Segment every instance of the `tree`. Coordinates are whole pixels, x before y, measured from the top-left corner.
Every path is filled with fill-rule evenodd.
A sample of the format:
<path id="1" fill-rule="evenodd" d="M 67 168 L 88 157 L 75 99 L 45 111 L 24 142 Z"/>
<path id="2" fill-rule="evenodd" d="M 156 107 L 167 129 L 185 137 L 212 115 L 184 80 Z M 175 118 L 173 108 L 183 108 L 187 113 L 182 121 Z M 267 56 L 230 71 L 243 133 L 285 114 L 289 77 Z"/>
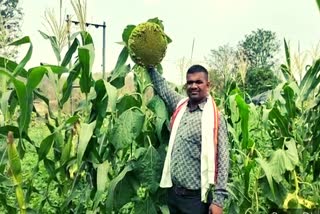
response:
<path id="1" fill-rule="evenodd" d="M 239 52 L 244 58 L 247 63 L 247 71 L 246 75 L 245 82 L 242 86 L 250 96 L 253 96 L 268 90 L 272 89 L 278 84 L 279 80 L 275 74 L 276 66 L 277 68 L 276 56 L 280 49 L 280 43 L 277 39 L 276 34 L 273 32 L 261 29 L 256 30 L 258 31 L 254 31 L 250 34 L 245 36 L 245 40 L 241 41 L 239 44 Z"/>
<path id="2" fill-rule="evenodd" d="M 209 77 L 211 82 L 212 82 L 213 89 L 216 93 L 221 94 L 224 90 L 227 81 L 236 76 L 236 66 L 237 68 L 236 61 L 236 51 L 232 47 L 227 44 L 226 45 L 220 46 L 216 49 L 212 49 L 210 54 L 208 58 L 206 58 L 206 59 L 208 66 Z"/>
<path id="3" fill-rule="evenodd" d="M 19 6 L 19 1 L 17 0 L 0 0 L 0 55 L 5 56 L 12 59 L 17 55 L 17 50 L 8 46 L 8 44 L 16 39 L 20 36 L 21 28 L 22 13 L 22 9 Z"/>
<path id="4" fill-rule="evenodd" d="M 276 63 L 275 55 L 279 52 L 280 48 L 280 43 L 277 39 L 275 33 L 267 30 L 259 29 L 256 31 L 254 31 L 250 34 L 245 36 L 245 40 L 239 43 L 239 49 L 244 55 L 248 63 L 249 68 L 273 68 Z"/>

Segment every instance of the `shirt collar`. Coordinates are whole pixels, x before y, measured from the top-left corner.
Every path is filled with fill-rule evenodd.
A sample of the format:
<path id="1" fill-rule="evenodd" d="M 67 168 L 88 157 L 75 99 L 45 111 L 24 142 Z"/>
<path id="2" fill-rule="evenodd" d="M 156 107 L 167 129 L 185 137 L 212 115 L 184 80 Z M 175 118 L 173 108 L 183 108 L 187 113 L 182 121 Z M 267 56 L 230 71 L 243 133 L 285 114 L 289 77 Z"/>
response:
<path id="1" fill-rule="evenodd" d="M 198 109 L 200 109 L 202 112 L 206 103 L 207 103 L 208 97 L 205 99 L 200 103 L 199 103 L 195 109 L 190 109 L 190 111 L 194 111 Z M 189 100 L 187 106 L 190 107 L 189 102 Z"/>

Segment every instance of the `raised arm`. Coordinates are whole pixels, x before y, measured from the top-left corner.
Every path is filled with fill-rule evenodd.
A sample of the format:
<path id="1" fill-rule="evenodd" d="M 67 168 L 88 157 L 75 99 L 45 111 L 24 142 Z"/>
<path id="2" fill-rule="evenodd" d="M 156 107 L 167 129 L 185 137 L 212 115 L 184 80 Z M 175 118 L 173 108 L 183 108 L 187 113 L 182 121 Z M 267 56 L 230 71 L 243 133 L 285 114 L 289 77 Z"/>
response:
<path id="1" fill-rule="evenodd" d="M 172 89 L 169 86 L 165 79 L 153 68 L 148 68 L 149 73 L 155 90 L 159 96 L 163 99 L 165 103 L 171 112 L 173 112 L 175 109 L 178 103 L 183 97 L 183 96 Z"/>

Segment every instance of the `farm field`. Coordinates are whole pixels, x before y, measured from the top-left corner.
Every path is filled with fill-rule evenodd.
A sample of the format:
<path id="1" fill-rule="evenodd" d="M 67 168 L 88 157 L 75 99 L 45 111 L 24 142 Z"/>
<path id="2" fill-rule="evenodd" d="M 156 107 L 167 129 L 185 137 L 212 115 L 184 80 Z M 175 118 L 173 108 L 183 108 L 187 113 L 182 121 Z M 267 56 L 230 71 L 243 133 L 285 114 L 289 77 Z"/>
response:
<path id="1" fill-rule="evenodd" d="M 123 48 L 111 73 L 104 78 L 94 76 L 92 67 L 95 54 L 94 40 L 87 31 L 74 32 L 67 53 L 58 52 L 56 37 L 42 34 L 52 46 L 58 61 L 57 65 L 45 64 L 27 69 L 26 65 L 32 54 L 33 44 L 28 36 L 18 39 L 9 45 L 16 46 L 26 45 L 29 48 L 21 62 L 17 62 L 7 57 L 0 56 L 0 203 L 0 213 L 75 213 L 146 214 L 169 213 L 166 203 L 166 190 L 159 187 L 160 178 L 168 143 L 170 114 L 163 101 L 153 90 L 149 75 L 146 69 L 138 63 L 130 61 L 131 53 L 128 47 L 129 38 L 135 25 L 129 25 L 123 29 L 122 40 Z M 241 70 L 242 61 L 237 65 L 234 77 L 226 80 L 221 88 L 213 88 L 211 92 L 215 99 L 227 122 L 230 148 L 230 169 L 228 187 L 229 196 L 224 207 L 225 213 L 262 213 L 283 212 L 288 213 L 319 212 L 320 204 L 320 58 L 315 58 L 306 67 L 298 80 L 293 73 L 293 57 L 288 43 L 283 41 L 285 59 L 278 68 L 282 78 L 271 83 L 275 86 L 268 90 L 265 98 L 255 101 L 254 87 L 243 81 Z M 256 76 L 269 72 L 271 67 L 254 69 Z M 163 29 L 163 22 L 157 18 L 147 20 Z M 172 84 L 178 92 L 183 93 L 183 86 Z M 163 46 L 172 43 L 168 35 L 164 40 Z M 162 73 L 162 66 L 157 64 L 158 71 Z"/>

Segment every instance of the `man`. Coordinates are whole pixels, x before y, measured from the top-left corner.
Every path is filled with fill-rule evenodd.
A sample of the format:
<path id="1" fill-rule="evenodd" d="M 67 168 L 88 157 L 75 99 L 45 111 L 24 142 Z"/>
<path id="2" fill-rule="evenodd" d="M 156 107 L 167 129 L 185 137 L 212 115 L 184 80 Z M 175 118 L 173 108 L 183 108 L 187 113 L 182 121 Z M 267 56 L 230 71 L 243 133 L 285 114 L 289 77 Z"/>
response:
<path id="1" fill-rule="evenodd" d="M 154 68 L 148 68 L 155 89 L 160 97 L 163 99 L 170 111 L 174 112 L 171 118 L 171 132 L 167 154 L 159 187 L 168 188 L 168 205 L 171 214 L 181 213 L 186 214 L 207 214 L 209 213 L 218 214 L 222 213 L 224 200 L 227 196 L 226 186 L 228 177 L 229 163 L 229 158 L 226 123 L 222 116 L 216 107 L 213 99 L 209 94 L 210 84 L 207 71 L 202 65 L 193 65 L 188 69 L 186 79 L 186 90 L 188 97 L 186 98 L 169 88 L 167 83 Z M 212 195 L 210 189 L 214 185 L 214 191 Z"/>

